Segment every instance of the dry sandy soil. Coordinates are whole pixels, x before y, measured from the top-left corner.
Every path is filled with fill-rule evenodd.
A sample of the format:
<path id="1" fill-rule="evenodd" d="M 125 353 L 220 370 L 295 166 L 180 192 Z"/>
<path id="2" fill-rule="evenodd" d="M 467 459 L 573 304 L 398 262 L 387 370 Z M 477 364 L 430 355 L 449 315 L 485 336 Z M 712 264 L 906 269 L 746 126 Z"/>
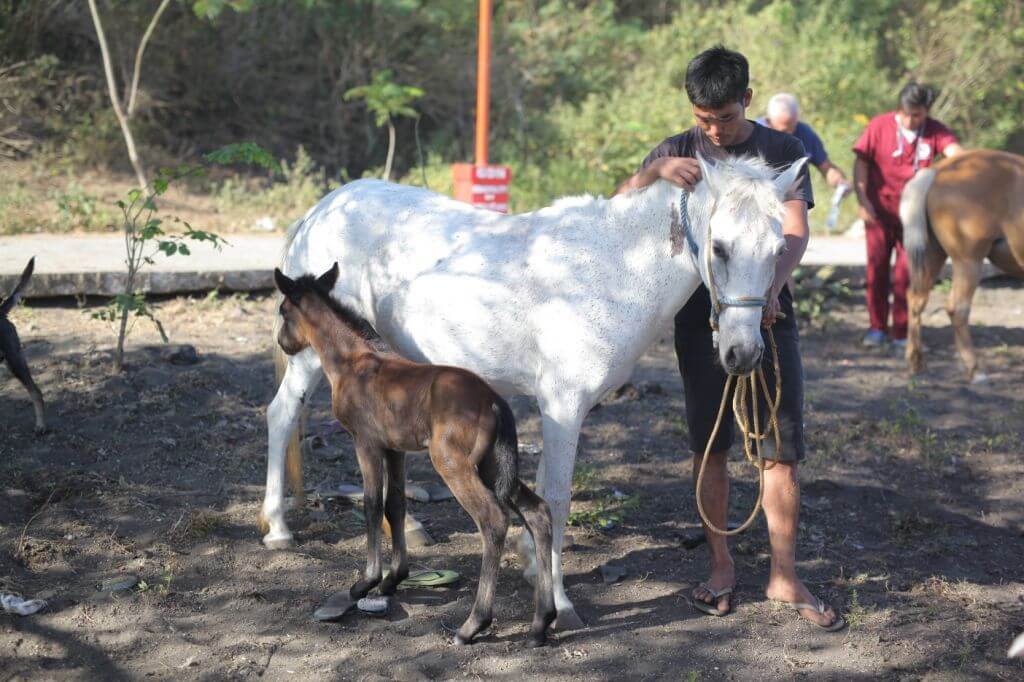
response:
<path id="1" fill-rule="evenodd" d="M 26 394 L 4 369 L 0 380 L 0 591 L 48 598 L 49 608 L 29 618 L 0 614 L 0 679 L 401 679 L 481 677 L 731 679 L 773 678 L 1022 679 L 1024 665 L 1004 658 L 1012 634 L 1023 630 L 1024 404 L 1019 399 L 1024 360 L 1024 289 L 1005 281 L 987 282 L 975 300 L 975 332 L 990 383 L 964 385 L 937 294 L 927 316 L 926 342 L 933 349 L 925 375 L 908 384 L 900 358 L 857 345 L 867 318 L 858 299 L 841 302 L 802 333 L 807 379 L 809 454 L 802 473 L 804 499 L 799 568 L 816 592 L 845 612 L 850 628 L 828 635 L 764 601 L 768 548 L 763 521 L 733 543 L 740 578 L 736 612 L 721 620 L 700 614 L 687 603 L 690 589 L 706 575 L 704 548 L 684 549 L 684 541 L 699 529 L 684 445 L 682 393 L 669 340 L 662 340 L 643 357 L 632 381 L 645 389 L 608 400 L 586 420 L 578 464 L 571 545 L 564 556 L 569 592 L 588 627 L 556 634 L 546 649 L 523 648 L 533 597 L 510 550 L 503 561 L 494 625 L 477 645 L 451 646 L 451 630 L 467 615 L 475 587 L 480 552 L 474 525 L 454 501 L 410 504 L 437 542 L 412 552 L 413 566 L 456 568 L 465 578 L 453 589 L 402 591 L 388 618 L 349 616 L 337 624 L 313 623 L 310 613 L 331 592 L 348 587 L 363 563 L 363 534 L 354 509 L 340 502 L 311 503 L 288 517 L 299 542 L 294 552 L 263 550 L 255 526 L 265 474 L 264 409 L 273 393 L 269 330 L 274 303 L 270 296 L 166 300 L 157 309 L 175 344 L 194 344 L 201 360 L 190 367 L 170 364 L 153 331 L 141 322 L 130 338 L 129 371 L 110 375 L 111 330 L 65 302 L 24 307 L 13 313 L 49 407 L 52 432 L 36 439 Z M 318 393 L 311 423 L 328 442 L 306 462 L 307 484 L 359 480 L 348 437 L 330 429 L 326 392 Z M 517 401 L 523 469 L 532 481 L 540 423 L 532 404 Z M 748 510 L 755 491 L 752 475 L 738 464 L 734 519 Z M 122 573 L 142 579 L 131 591 L 100 592 L 96 585 Z M 425 457 L 412 457 L 409 478 L 422 483 L 438 480 Z M 607 586 L 599 568 L 609 561 L 627 570 L 624 580 Z"/>

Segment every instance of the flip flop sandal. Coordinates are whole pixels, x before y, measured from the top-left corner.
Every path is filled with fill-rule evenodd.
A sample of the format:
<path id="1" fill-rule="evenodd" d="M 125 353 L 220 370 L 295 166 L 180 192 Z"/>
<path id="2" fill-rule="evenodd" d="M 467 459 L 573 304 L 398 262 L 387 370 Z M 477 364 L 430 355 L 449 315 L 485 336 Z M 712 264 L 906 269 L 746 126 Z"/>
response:
<path id="1" fill-rule="evenodd" d="M 712 603 L 708 603 L 695 597 L 691 597 L 691 604 L 698 610 L 709 615 L 720 617 L 726 616 L 732 612 L 732 599 L 729 600 L 729 608 L 725 610 L 717 608 L 717 604 L 720 598 L 732 594 L 735 588 L 731 587 L 726 587 L 719 591 L 715 591 L 706 584 L 702 584 L 698 586 L 708 592 L 715 601 Z"/>
<path id="2" fill-rule="evenodd" d="M 347 613 L 357 606 L 350 596 L 348 590 L 333 593 L 320 607 L 313 612 L 313 619 L 322 622 L 330 622 L 339 620 Z"/>
<path id="3" fill-rule="evenodd" d="M 788 602 L 780 600 L 771 600 L 772 602 L 795 610 L 798 614 L 802 610 L 811 610 L 821 615 L 825 615 L 827 605 L 821 600 L 815 597 L 815 603 L 800 603 Z M 843 618 L 836 613 L 834 621 L 829 625 L 822 625 L 804 618 L 800 613 L 800 619 L 820 629 L 829 632 L 835 632 L 841 630 L 846 627 L 847 623 Z"/>
<path id="4" fill-rule="evenodd" d="M 440 569 L 436 570 L 424 570 L 413 572 L 400 584 L 404 587 L 416 588 L 427 587 L 439 587 L 449 585 L 457 582 L 460 578 L 460 574 L 454 571 L 445 569 Z M 390 571 L 384 571 L 383 575 L 386 578 Z"/>

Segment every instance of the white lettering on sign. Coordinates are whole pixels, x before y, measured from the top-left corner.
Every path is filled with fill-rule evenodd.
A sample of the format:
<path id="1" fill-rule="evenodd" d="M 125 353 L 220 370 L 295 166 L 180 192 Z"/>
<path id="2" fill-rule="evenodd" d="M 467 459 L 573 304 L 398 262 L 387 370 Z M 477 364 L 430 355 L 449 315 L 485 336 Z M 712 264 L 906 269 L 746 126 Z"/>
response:
<path id="1" fill-rule="evenodd" d="M 473 168 L 474 176 L 474 180 L 498 180 L 507 181 L 508 175 L 508 168 L 501 166 L 477 166 Z"/>
<path id="2" fill-rule="evenodd" d="M 492 185 L 474 184 L 471 191 L 475 194 L 483 193 L 498 194 L 503 194 L 508 192 L 508 185 L 496 184 Z"/>

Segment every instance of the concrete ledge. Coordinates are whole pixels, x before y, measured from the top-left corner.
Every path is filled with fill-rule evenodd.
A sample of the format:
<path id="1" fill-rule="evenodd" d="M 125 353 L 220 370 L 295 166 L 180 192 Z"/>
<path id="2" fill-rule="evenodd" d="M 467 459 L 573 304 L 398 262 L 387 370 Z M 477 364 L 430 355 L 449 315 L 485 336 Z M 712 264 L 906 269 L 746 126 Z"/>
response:
<path id="1" fill-rule="evenodd" d="M 124 243 L 121 235 L 102 235 L 28 235 L 13 237 L 0 237 L 0 296 L 12 290 L 29 258 L 36 256 L 36 269 L 25 296 L 38 298 L 70 296 L 112 296 L 124 290 Z M 268 290 L 274 287 L 272 272 L 279 261 L 284 239 L 282 234 L 268 235 L 230 235 L 226 246 L 219 251 L 205 243 L 189 244 L 192 255 L 169 257 L 157 256 L 153 265 L 148 265 L 140 275 L 138 290 L 145 293 L 162 294 L 191 293 L 219 289 L 229 291 L 249 291 Z M 801 266 L 805 271 L 829 266 L 834 269 L 833 277 L 846 277 L 858 283 L 863 282 L 866 253 L 861 238 L 813 236 Z M 986 260 L 982 277 L 990 277 L 1003 274 Z M 949 276 L 951 266 L 947 264 L 943 275 Z"/>

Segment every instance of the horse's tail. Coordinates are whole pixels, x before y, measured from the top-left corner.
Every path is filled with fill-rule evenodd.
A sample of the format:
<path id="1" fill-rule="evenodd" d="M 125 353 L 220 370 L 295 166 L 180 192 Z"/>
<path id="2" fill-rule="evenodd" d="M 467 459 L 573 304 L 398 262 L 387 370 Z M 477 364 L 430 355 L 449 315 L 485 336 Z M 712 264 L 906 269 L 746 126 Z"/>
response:
<path id="1" fill-rule="evenodd" d="M 5 299 L 0 299 L 0 317 L 5 317 L 18 302 L 22 296 L 22 291 L 28 283 L 34 270 L 34 255 L 29 261 L 24 270 L 17 284 L 9 296 Z"/>
<path id="2" fill-rule="evenodd" d="M 518 446 L 515 416 L 507 402 L 499 396 L 495 397 L 496 416 L 496 436 L 493 448 L 495 475 L 493 483 L 493 490 L 499 502 L 506 507 L 511 507 L 519 493 L 520 486 L 518 474 Z"/>
<path id="3" fill-rule="evenodd" d="M 926 168 L 919 171 L 907 184 L 902 193 L 899 210 L 903 231 L 903 241 L 910 263 L 912 272 L 923 272 L 929 240 L 929 224 L 927 212 L 927 196 L 936 176 L 936 169 Z"/>

